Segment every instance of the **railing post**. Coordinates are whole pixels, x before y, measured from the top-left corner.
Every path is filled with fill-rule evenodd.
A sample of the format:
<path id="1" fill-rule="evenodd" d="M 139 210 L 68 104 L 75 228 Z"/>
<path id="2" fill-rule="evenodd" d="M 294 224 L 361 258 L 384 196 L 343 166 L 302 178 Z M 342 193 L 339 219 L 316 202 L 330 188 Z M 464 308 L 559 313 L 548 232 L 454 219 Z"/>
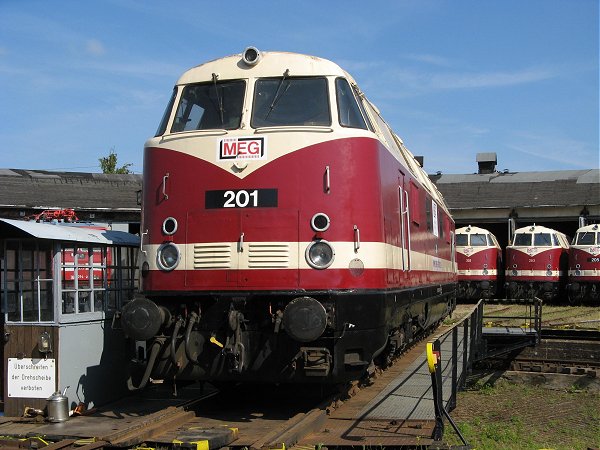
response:
<path id="1" fill-rule="evenodd" d="M 452 331 L 452 382 L 451 387 L 452 387 L 450 400 L 447 406 L 447 410 L 452 411 L 456 406 L 456 402 L 458 378 L 458 353 L 458 327 L 454 327 Z"/>
<path id="2" fill-rule="evenodd" d="M 468 346 L 470 338 L 469 337 L 469 320 L 465 319 L 463 322 L 463 329 L 464 327 L 463 336 L 463 359 L 462 363 L 463 367 L 461 378 L 461 388 L 465 386 L 468 367 L 469 362 L 471 358 L 471 354 L 468 351 Z"/>

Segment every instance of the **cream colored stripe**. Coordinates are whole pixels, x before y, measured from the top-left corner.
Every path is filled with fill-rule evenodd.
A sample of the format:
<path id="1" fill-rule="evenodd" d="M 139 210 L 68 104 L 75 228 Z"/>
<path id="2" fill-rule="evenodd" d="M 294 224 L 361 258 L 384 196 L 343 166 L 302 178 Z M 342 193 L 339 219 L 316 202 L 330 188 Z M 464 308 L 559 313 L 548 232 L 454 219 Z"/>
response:
<path id="1" fill-rule="evenodd" d="M 238 242 L 221 242 L 219 243 L 178 245 L 181 257 L 175 270 L 214 269 L 311 269 L 305 258 L 305 252 L 310 242 L 244 242 L 242 252 Z M 366 269 L 403 269 L 402 255 L 404 255 L 404 269 L 443 272 L 449 273 L 453 272 L 452 261 L 414 251 L 409 254 L 407 250 L 388 244 L 372 242 L 361 242 L 359 247 L 355 252 L 355 242 L 337 242 L 331 243 L 335 253 L 334 261 L 329 268 L 336 269 L 347 269 L 353 260 L 360 259 Z M 158 270 L 157 257 L 158 244 L 144 245 L 145 254 L 141 254 L 143 261 L 147 261 L 151 270 Z"/>
<path id="2" fill-rule="evenodd" d="M 563 271 L 552 270 L 549 275 L 546 270 L 517 270 L 515 275 L 513 269 L 509 269 L 511 270 L 506 270 L 505 274 L 508 276 L 515 277 L 515 276 L 519 277 L 528 276 L 544 277 L 551 276 L 555 277 L 563 275 Z"/>
<path id="3" fill-rule="evenodd" d="M 483 270 L 477 270 L 470 269 L 466 270 L 458 270 L 458 275 L 472 276 L 487 275 L 497 275 L 498 271 L 495 269 L 487 269 L 487 274 L 486 272 L 485 274 Z"/>

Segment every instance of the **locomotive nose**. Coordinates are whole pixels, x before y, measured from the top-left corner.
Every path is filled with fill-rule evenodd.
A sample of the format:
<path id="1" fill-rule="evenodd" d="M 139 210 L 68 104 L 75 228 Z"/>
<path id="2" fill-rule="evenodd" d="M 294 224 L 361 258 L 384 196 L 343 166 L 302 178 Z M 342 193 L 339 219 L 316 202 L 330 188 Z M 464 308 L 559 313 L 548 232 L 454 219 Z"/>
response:
<path id="1" fill-rule="evenodd" d="M 327 324 L 327 314 L 325 309 L 322 304 L 313 298 L 309 297 L 298 297 L 291 301 L 286 307 L 283 314 L 283 322 L 284 328 L 288 335 L 295 340 L 301 342 L 310 342 L 316 340 L 323 334 Z"/>

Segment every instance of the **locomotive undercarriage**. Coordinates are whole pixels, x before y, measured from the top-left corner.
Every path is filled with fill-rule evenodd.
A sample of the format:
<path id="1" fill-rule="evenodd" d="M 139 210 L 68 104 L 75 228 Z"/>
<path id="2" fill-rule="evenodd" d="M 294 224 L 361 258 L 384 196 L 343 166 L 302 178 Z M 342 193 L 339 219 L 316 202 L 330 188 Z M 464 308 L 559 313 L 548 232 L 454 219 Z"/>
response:
<path id="1" fill-rule="evenodd" d="M 137 298 L 121 313 L 121 322 L 125 331 L 136 343 L 139 374 L 129 388 L 143 387 L 150 378 L 159 379 L 268 382 L 343 382 L 361 378 L 375 362 L 384 366 L 394 355 L 452 311 L 455 304 L 454 285 L 442 286 L 438 285 L 411 290 L 391 291 L 346 291 L 258 293 L 219 293 L 203 296 Z M 148 317 L 160 323 L 156 332 L 148 338 L 144 327 Z"/>
<path id="2" fill-rule="evenodd" d="M 529 299 L 538 298 L 549 301 L 559 299 L 561 295 L 561 285 L 559 282 L 539 281 L 511 281 L 506 283 L 506 292 L 507 298 L 524 298 Z"/>
<path id="3" fill-rule="evenodd" d="M 457 297 L 464 299 L 469 299 L 492 298 L 497 294 L 497 282 L 486 280 L 470 280 L 468 281 L 458 281 L 458 290 Z"/>
<path id="4" fill-rule="evenodd" d="M 600 298 L 600 283 L 594 282 L 588 282 L 584 281 L 582 282 L 573 282 L 568 284 L 567 287 L 568 298 L 569 302 L 573 304 L 577 304 L 582 302 L 593 301 L 598 301 Z"/>

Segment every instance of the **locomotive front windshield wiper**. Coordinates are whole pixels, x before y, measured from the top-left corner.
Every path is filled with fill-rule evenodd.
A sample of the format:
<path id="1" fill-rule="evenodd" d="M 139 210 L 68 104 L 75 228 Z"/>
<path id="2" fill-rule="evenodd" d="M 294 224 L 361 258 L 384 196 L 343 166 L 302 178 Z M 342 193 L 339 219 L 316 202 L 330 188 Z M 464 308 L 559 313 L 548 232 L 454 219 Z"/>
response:
<path id="1" fill-rule="evenodd" d="M 219 93 L 218 86 L 217 88 L 217 83 L 218 75 L 215 73 L 213 73 L 212 76 L 213 83 L 218 103 L 218 110 L 220 114 L 220 118 L 222 126 L 224 123 L 224 117 L 223 100 Z"/>
<path id="2" fill-rule="evenodd" d="M 265 117 L 265 119 L 267 119 L 275 107 L 280 98 L 286 93 L 290 86 L 289 82 L 281 95 L 279 95 L 282 85 L 285 80 L 289 75 L 289 69 L 286 69 L 286 70 L 283 75 L 283 76 L 278 85 L 275 95 L 267 113 Z"/>

